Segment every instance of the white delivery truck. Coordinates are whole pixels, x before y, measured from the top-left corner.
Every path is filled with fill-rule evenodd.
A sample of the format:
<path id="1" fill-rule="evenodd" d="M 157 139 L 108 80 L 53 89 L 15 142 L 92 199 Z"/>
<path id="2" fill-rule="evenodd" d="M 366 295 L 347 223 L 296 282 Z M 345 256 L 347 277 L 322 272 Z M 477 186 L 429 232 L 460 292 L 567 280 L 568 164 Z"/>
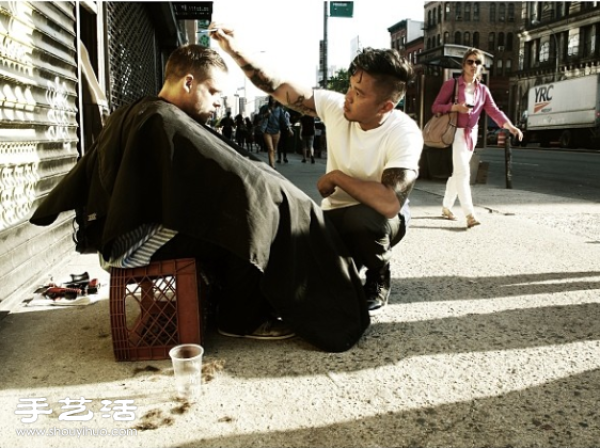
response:
<path id="1" fill-rule="evenodd" d="M 547 146 L 552 142 L 558 142 L 562 148 L 571 148 L 580 146 L 598 148 L 600 143 L 600 75 L 591 75 L 540 85 L 530 88 L 528 95 L 528 103 L 527 110 L 523 115 L 520 125 L 524 133 L 522 146 L 532 143 L 538 143 L 542 146 Z"/>

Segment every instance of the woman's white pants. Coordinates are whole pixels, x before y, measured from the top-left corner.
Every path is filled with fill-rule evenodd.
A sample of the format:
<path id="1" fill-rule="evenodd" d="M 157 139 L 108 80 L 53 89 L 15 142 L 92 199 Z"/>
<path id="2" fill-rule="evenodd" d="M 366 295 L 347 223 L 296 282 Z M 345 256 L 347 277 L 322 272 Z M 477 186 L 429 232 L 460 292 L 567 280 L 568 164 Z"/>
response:
<path id="1" fill-rule="evenodd" d="M 451 176 L 447 181 L 443 202 L 443 206 L 451 210 L 454 205 L 457 197 L 458 197 L 462 210 L 465 215 L 473 214 L 474 210 L 470 185 L 470 178 L 471 172 L 470 167 L 470 163 L 473 153 L 469 148 L 465 138 L 465 129 L 459 128 L 456 133 L 452 148 L 453 171 Z M 471 137 L 475 143 L 477 140 L 477 126 L 471 130 Z"/>

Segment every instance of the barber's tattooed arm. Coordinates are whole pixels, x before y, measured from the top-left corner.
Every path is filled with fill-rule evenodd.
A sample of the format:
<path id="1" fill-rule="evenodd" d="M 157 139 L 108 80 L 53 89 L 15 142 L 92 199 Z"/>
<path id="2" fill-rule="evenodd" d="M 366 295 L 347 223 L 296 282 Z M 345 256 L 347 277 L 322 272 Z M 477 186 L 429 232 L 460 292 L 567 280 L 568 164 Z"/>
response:
<path id="1" fill-rule="evenodd" d="M 391 168 L 385 170 L 380 181 L 358 179 L 346 174 L 339 170 L 333 170 L 321 176 L 317 183 L 317 189 L 322 197 L 332 196 L 338 188 L 343 190 L 357 201 L 370 207 L 389 219 L 397 216 L 408 197 L 416 181 L 417 174 L 414 170 L 399 168 Z"/>
<path id="2" fill-rule="evenodd" d="M 240 67 L 245 73 L 250 81 L 258 88 L 268 94 L 272 93 L 281 85 L 281 81 L 267 74 L 261 69 L 254 64 L 248 62 L 238 53 L 236 53 L 234 58 Z"/>
<path id="3" fill-rule="evenodd" d="M 276 70 L 250 56 L 242 47 L 235 37 L 234 29 L 226 25 L 213 22 L 208 26 L 212 31 L 209 36 L 218 42 L 222 49 L 230 55 L 254 85 L 258 88 L 274 98 L 285 106 L 306 115 L 317 116 L 312 87 L 308 85 L 302 85 L 286 78 L 285 80 L 276 75 Z"/>
<path id="4" fill-rule="evenodd" d="M 286 91 L 286 105 L 292 109 L 304 115 L 308 115 L 316 117 L 317 115 L 315 106 L 310 107 L 306 104 L 310 104 L 310 102 L 307 102 L 307 98 L 303 95 L 298 94 L 295 100 L 292 100 L 293 95 Z M 314 105 L 314 99 L 312 103 Z"/>
<path id="5" fill-rule="evenodd" d="M 241 55 L 237 54 L 236 61 L 252 83 L 258 88 L 268 94 L 273 96 L 285 106 L 290 108 L 304 115 L 309 115 L 316 116 L 316 111 L 314 107 L 310 107 L 313 101 L 307 102 L 307 97 L 301 93 L 291 85 L 283 81 L 274 75 L 271 75 L 256 65 L 245 60 Z"/>
<path id="6" fill-rule="evenodd" d="M 405 203 L 416 182 L 417 174 L 414 170 L 401 168 L 390 168 L 383 171 L 381 183 L 393 189 L 401 209 Z"/>

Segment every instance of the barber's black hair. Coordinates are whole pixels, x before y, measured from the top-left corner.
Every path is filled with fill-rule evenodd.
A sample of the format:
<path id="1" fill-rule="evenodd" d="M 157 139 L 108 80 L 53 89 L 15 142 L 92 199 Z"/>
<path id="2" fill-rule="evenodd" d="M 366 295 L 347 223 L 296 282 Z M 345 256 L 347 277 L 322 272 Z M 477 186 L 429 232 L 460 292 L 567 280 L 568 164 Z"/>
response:
<path id="1" fill-rule="evenodd" d="M 395 103 L 399 102 L 406 92 L 406 85 L 414 78 L 414 70 L 411 64 L 394 49 L 376 49 L 368 47 L 360 51 L 350 65 L 348 70 L 350 77 L 362 70 L 372 76 L 379 81 L 380 87 L 383 97 L 391 100 Z"/>

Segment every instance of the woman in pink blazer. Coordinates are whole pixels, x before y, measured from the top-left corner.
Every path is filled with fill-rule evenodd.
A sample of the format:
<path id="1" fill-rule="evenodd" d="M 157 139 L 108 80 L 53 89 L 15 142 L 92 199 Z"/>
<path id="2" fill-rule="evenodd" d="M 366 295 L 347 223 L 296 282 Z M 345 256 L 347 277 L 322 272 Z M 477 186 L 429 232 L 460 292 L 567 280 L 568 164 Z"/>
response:
<path id="1" fill-rule="evenodd" d="M 462 62 L 462 74 L 458 79 L 458 101 L 454 105 L 454 79 L 447 80 L 442 86 L 432 106 L 432 113 L 439 113 L 458 112 L 457 129 L 452 147 L 453 155 L 453 173 L 447 182 L 443 201 L 442 216 L 450 220 L 457 220 L 452 211 L 457 196 L 466 219 L 466 226 L 469 228 L 481 224 L 475 216 L 470 187 L 470 162 L 477 137 L 479 116 L 483 110 L 502 128 L 507 129 L 521 141 L 523 137 L 521 130 L 514 126 L 506 116 L 497 106 L 487 86 L 480 81 L 483 64 L 483 54 L 478 48 L 471 48 L 465 52 Z"/>

